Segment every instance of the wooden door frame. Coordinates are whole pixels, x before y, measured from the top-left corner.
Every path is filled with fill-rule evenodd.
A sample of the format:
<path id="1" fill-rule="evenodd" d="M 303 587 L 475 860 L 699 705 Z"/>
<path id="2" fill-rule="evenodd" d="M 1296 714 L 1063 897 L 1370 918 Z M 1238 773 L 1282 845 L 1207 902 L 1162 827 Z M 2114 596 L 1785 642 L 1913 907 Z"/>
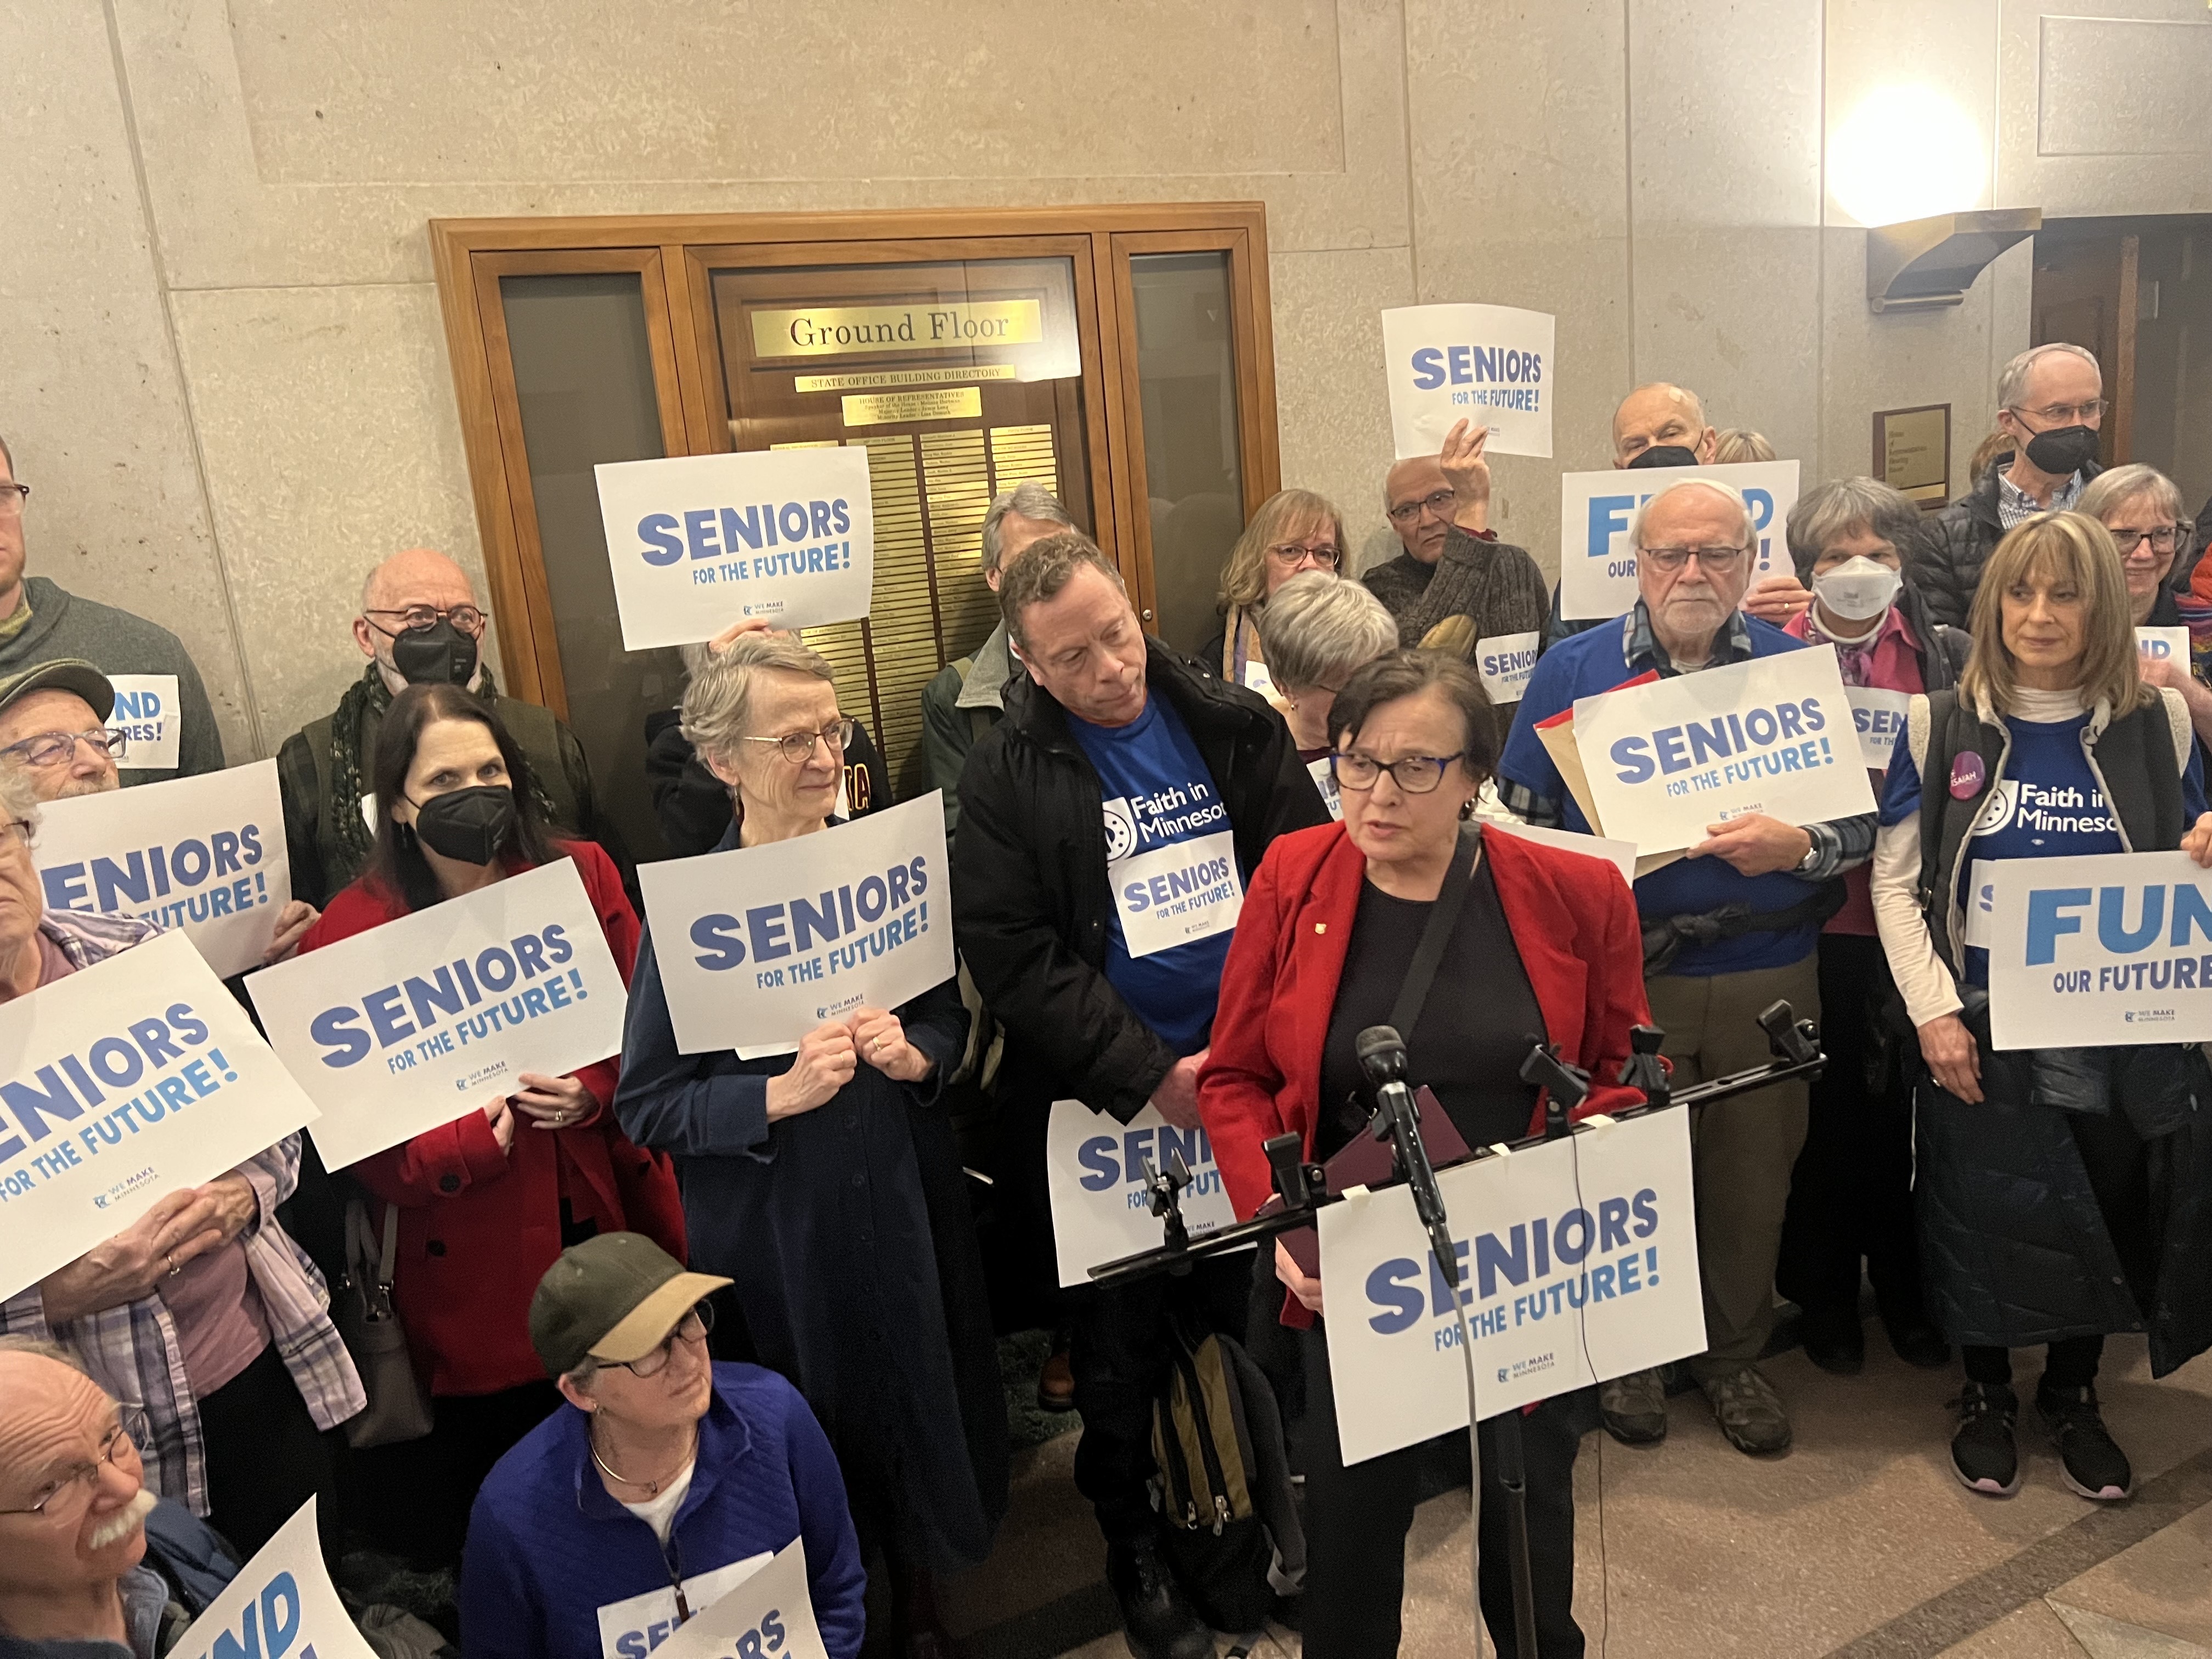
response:
<path id="1" fill-rule="evenodd" d="M 711 302 L 693 249 L 745 247 L 757 263 L 797 263 L 784 252 L 804 247 L 847 263 L 871 262 L 865 244 L 946 245 L 1083 238 L 1091 246 L 1076 274 L 1078 313 L 1092 318 L 1096 346 L 1083 345 L 1084 368 L 1097 392 L 1085 414 L 1093 511 L 1101 544 L 1130 578 L 1141 609 L 1152 611 L 1149 515 L 1132 488 L 1143 479 L 1134 353 L 1120 349 L 1134 319 L 1122 259 L 1133 252 L 1229 252 L 1238 392 L 1240 458 L 1246 516 L 1279 486 L 1266 212 L 1258 201 L 772 213 L 433 219 L 428 226 L 487 575 L 509 693 L 566 714 L 566 698 L 514 390 L 496 276 L 635 270 L 644 289 L 665 446 L 670 454 L 712 453 L 727 445 L 713 410 Z"/>

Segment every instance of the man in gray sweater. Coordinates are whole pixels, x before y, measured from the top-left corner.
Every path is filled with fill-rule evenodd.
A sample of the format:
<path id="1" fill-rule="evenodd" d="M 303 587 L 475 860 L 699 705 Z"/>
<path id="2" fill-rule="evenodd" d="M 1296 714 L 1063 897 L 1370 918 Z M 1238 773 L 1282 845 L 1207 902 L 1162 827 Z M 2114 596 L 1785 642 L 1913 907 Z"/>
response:
<path id="1" fill-rule="evenodd" d="M 26 576 L 25 504 L 30 488 L 15 480 L 11 453 L 0 440 L 0 677 L 56 659 L 79 659 L 90 662 L 108 676 L 172 676 L 176 679 L 176 706 L 166 714 L 179 723 L 177 761 L 173 769 L 149 769 L 131 764 L 132 750 L 127 750 L 120 775 L 124 786 L 219 770 L 225 765 L 222 740 L 200 675 L 181 642 L 167 629 L 131 613 L 70 594 L 47 578 Z"/>

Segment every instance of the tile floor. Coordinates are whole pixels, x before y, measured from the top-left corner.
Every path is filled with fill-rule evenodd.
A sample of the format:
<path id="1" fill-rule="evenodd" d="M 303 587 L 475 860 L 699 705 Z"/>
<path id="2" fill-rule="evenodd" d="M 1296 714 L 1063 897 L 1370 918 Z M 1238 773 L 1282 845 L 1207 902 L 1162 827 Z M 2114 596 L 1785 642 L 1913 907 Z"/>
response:
<path id="1" fill-rule="evenodd" d="M 2212 1355 L 2160 1382 L 2150 1380 L 2140 1340 L 2114 1339 L 2101 1386 L 2108 1421 L 2136 1463 L 2140 1493 L 2130 1505 L 2094 1506 L 2062 1486 L 2055 1456 L 2031 1419 L 2021 1425 L 2024 1487 L 2012 1500 L 1983 1499 L 1957 1486 L 1946 1458 L 1954 1373 L 1916 1371 L 1893 1360 L 1870 1325 L 1868 1370 L 1854 1380 L 1827 1376 L 1792 1352 L 1766 1363 L 1796 1419 L 1796 1447 L 1782 1459 L 1754 1462 L 1727 1447 L 1696 1393 L 1672 1401 L 1670 1439 L 1656 1449 L 1629 1449 L 1593 1432 L 1577 1466 L 1577 1611 L 1593 1659 L 2212 1659 Z M 1116 1659 L 1127 1651 L 1097 1583 L 1103 1547 L 1070 1480 L 1073 1434 L 1019 1454 L 1014 1507 L 993 1561 L 948 1587 L 948 1617 L 974 1659 Z M 1409 1540 L 1404 1653 L 1410 1659 L 1469 1653 L 1465 1493 L 1425 1504 Z M 1263 1659 L 1298 1653 L 1296 1635 L 1276 1631 L 1250 1650 Z M 2020 1376 L 2031 1387 L 2036 1357 L 2022 1354 Z"/>

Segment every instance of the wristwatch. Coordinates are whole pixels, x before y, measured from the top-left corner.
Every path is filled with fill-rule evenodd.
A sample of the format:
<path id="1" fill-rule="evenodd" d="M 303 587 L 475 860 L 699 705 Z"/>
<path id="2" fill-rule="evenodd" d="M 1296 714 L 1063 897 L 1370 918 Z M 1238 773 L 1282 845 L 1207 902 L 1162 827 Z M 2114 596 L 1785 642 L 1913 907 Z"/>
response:
<path id="1" fill-rule="evenodd" d="M 1808 875 L 1820 861 L 1821 852 L 1820 844 L 1816 837 L 1811 837 L 1808 831 L 1809 846 L 1807 853 L 1794 867 L 1794 872 L 1802 875 Z"/>

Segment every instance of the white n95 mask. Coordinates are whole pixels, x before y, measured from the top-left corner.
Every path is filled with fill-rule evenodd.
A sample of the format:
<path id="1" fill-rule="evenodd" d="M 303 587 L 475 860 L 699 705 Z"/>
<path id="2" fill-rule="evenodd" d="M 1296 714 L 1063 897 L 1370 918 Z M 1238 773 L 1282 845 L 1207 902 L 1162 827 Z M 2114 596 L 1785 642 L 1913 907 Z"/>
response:
<path id="1" fill-rule="evenodd" d="M 1859 556 L 1815 578 L 1813 586 L 1815 596 L 1832 614 L 1850 621 L 1865 621 L 1880 616 L 1890 606 L 1902 586 L 1901 574 L 1867 556 Z"/>

